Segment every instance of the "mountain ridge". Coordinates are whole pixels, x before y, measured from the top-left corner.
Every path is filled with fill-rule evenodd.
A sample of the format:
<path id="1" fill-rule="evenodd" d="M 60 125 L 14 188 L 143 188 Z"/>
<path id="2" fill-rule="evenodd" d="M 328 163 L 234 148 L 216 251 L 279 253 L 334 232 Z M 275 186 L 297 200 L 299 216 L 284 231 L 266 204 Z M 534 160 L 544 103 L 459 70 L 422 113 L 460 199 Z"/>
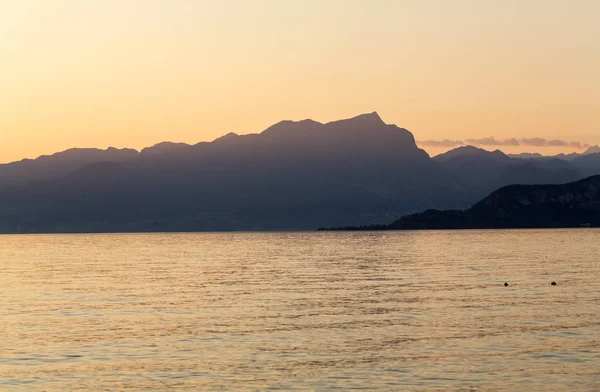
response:
<path id="1" fill-rule="evenodd" d="M 131 155 L 131 159 L 96 159 L 106 163 L 89 166 L 73 175 L 78 168 L 58 166 L 51 177 L 38 178 L 15 186 L 4 185 L 4 191 L 0 193 L 0 232 L 165 231 L 310 229 L 327 222 L 350 222 L 378 220 L 390 214 L 410 211 L 431 205 L 442 207 L 465 204 L 469 196 L 440 170 L 425 151 L 417 147 L 414 136 L 406 129 L 384 123 L 375 112 L 348 119 L 323 124 L 313 121 L 281 122 L 258 134 L 239 135 L 229 134 L 210 142 L 202 142 L 191 146 L 171 143 L 158 145 L 155 150 Z M 81 167 L 94 163 L 85 161 Z M 54 173 L 63 168 L 64 173 Z"/>
<path id="2" fill-rule="evenodd" d="M 212 141 L 193 144 L 163 142 L 139 151 L 128 149 L 75 149 L 19 164 L 0 165 L 0 232 L 70 232 L 250 230 L 307 230 L 322 226 L 372 224 L 426 209 L 463 209 L 499 187 L 517 182 L 532 184 L 543 182 L 558 183 L 582 178 L 577 162 L 511 158 L 502 152 L 466 147 L 445 156 L 432 158 L 416 144 L 414 135 L 406 129 L 384 122 L 376 111 L 347 119 L 325 123 L 309 120 L 279 122 L 259 133 L 241 135 L 230 133 Z M 596 171 L 595 154 L 590 154 L 582 164 L 587 173 Z"/>
<path id="3" fill-rule="evenodd" d="M 333 230 L 443 230 L 470 229 L 550 228 L 600 227 L 600 174 L 571 183 L 555 185 L 511 185 L 500 188 L 466 210 L 438 210 L 432 209 L 419 213 L 407 215 L 387 225 L 378 225 L 355 227 L 341 227 Z"/>

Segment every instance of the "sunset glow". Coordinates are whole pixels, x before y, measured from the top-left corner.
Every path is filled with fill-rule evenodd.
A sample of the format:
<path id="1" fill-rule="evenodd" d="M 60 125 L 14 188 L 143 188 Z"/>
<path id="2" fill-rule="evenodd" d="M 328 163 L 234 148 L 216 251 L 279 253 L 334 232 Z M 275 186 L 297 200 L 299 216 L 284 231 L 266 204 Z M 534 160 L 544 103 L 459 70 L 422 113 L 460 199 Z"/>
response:
<path id="1" fill-rule="evenodd" d="M 229 132 L 254 134 L 283 119 L 299 120 L 309 118 L 325 122 L 376 110 L 385 121 L 411 130 L 418 141 L 460 140 L 493 137 L 499 140 L 533 138 L 600 145 L 600 45 L 600 2 L 587 0 L 469 1 L 339 0 L 317 1 L 235 0 L 222 1 L 98 0 L 0 1 L 0 163 L 76 147 L 144 147 L 166 140 L 191 143 L 210 140 Z M 509 152 L 532 151 L 547 153 L 582 151 L 573 146 L 518 146 L 493 147 Z M 449 148 L 422 146 L 432 154 Z"/>

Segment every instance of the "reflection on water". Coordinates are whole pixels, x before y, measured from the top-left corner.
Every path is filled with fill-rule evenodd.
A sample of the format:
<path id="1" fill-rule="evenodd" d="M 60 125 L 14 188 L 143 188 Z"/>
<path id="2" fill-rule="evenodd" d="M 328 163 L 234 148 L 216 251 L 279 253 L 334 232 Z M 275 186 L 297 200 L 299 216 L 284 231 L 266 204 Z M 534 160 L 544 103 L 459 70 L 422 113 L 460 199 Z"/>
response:
<path id="1" fill-rule="evenodd" d="M 110 390 L 311 389 L 430 390 L 600 390 L 600 305 L 599 231 L 589 230 L 499 231 L 351 233 L 280 233 L 0 236 L 0 390 Z"/>

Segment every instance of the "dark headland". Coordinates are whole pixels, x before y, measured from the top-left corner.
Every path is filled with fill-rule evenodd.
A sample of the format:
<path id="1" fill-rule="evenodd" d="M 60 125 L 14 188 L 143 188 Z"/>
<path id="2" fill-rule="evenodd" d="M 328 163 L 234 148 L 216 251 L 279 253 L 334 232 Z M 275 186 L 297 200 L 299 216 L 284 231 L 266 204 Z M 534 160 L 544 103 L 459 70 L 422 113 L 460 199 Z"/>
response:
<path id="1" fill-rule="evenodd" d="M 353 227 L 342 227 L 331 230 L 418 230 L 473 229 L 528 228 L 555 228 L 600 227 L 600 174 L 575 182 L 559 185 L 514 185 L 502 187 L 466 210 L 431 210 L 405 216 L 390 224 Z"/>

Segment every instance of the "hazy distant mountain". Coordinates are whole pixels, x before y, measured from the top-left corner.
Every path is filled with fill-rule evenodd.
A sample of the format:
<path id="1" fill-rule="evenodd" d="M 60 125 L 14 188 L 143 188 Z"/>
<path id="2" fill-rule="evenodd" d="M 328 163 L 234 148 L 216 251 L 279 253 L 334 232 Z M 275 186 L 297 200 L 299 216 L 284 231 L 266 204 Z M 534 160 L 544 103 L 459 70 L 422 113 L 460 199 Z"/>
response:
<path id="1" fill-rule="evenodd" d="M 518 154 L 508 154 L 508 156 L 512 158 L 523 159 L 540 159 L 549 158 L 539 153 L 520 153 Z"/>
<path id="2" fill-rule="evenodd" d="M 550 160 L 542 162 L 537 162 L 534 160 L 528 160 L 523 163 L 511 164 L 505 167 L 497 178 L 487 184 L 486 194 L 494 190 L 508 185 L 519 184 L 535 185 L 538 184 L 562 184 L 576 181 L 581 179 L 582 175 L 567 162 L 556 160 Z"/>
<path id="3" fill-rule="evenodd" d="M 388 225 L 371 227 L 367 229 L 395 230 L 434 229 L 504 228 L 549 228 L 572 227 L 600 227 L 600 176 L 593 176 L 576 182 L 560 185 L 514 185 L 501 188 L 465 211 L 453 210 L 442 211 L 436 210 L 430 210 L 420 213 L 406 216 Z M 360 230 L 368 227 L 350 227 L 345 230 Z"/>
<path id="4" fill-rule="evenodd" d="M 435 161 L 439 162 L 443 171 L 453 178 L 465 185 L 476 198 L 480 198 L 503 186 L 513 184 L 556 184 L 574 181 L 582 178 L 576 167 L 567 161 L 555 159 L 529 159 L 513 158 L 498 150 L 490 151 L 470 146 L 463 146 L 434 157 Z"/>
<path id="5" fill-rule="evenodd" d="M 493 152 L 489 152 L 485 150 L 472 147 L 460 147 L 459 149 L 453 150 L 441 156 L 437 156 L 433 159 L 438 161 L 443 171 L 453 178 L 465 185 L 474 196 L 474 200 L 489 191 L 490 187 L 489 184 L 495 180 L 502 172 L 505 168 L 511 164 L 511 159 L 499 151 Z"/>
<path id="6" fill-rule="evenodd" d="M 572 161 L 573 165 L 582 173 L 587 176 L 595 175 L 600 173 L 600 153 L 592 153 L 584 155 L 577 158 Z"/>
<path id="7" fill-rule="evenodd" d="M 472 146 L 462 146 L 436 156 L 433 159 L 439 162 L 446 162 L 450 161 L 454 159 L 475 158 L 483 158 L 489 160 L 505 162 L 510 160 L 508 156 L 499 150 L 492 151 L 488 151 L 484 149 Z"/>
<path id="8" fill-rule="evenodd" d="M 72 174 L 63 174 L 51 179 L 42 169 L 36 176 L 46 179 L 6 188 L 0 195 L 0 232 L 74 231 L 108 231 L 306 229 L 338 223 L 380 222 L 392 216 L 430 207 L 449 208 L 466 205 L 473 198 L 459 183 L 445 175 L 438 164 L 416 145 L 413 135 L 405 129 L 385 124 L 375 112 L 350 119 L 324 124 L 309 120 L 297 122 L 283 121 L 258 134 L 244 135 L 229 134 L 212 142 L 192 146 L 166 143 L 144 150 L 141 154 L 132 151 L 119 160 L 100 152 L 92 166 L 88 156 L 70 162 Z M 65 166 L 58 165 L 54 172 L 65 171 Z"/>
<path id="9" fill-rule="evenodd" d="M 533 154 L 525 153 L 523 154 L 509 155 L 510 157 L 523 159 L 534 160 L 537 162 L 555 162 L 559 161 L 564 162 L 569 162 L 570 166 L 570 169 L 576 170 L 584 176 L 592 176 L 600 173 L 600 146 L 592 146 L 582 153 L 560 154 L 553 156 L 544 156 L 540 154 Z"/>
<path id="10" fill-rule="evenodd" d="M 600 153 L 600 146 L 592 146 L 582 153 L 573 153 L 567 154 L 561 153 L 556 155 L 550 156 L 545 156 L 541 154 L 537 153 L 528 153 L 512 154 L 508 155 L 513 158 L 528 159 L 540 159 L 544 160 L 551 159 L 557 159 L 571 161 L 577 158 L 591 154 Z"/>
<path id="11" fill-rule="evenodd" d="M 596 145 L 588 148 L 582 155 L 587 155 L 600 153 L 600 146 Z"/>
<path id="12" fill-rule="evenodd" d="M 121 162 L 129 160 L 138 156 L 138 151 L 130 149 L 122 149 L 110 148 L 106 150 L 96 149 L 72 149 L 51 155 L 45 155 L 35 159 L 25 159 L 20 161 L 7 164 L 0 164 L 0 187 L 10 185 L 18 185 L 37 180 L 46 179 L 58 176 L 63 176 L 85 165 L 98 162 Z"/>

